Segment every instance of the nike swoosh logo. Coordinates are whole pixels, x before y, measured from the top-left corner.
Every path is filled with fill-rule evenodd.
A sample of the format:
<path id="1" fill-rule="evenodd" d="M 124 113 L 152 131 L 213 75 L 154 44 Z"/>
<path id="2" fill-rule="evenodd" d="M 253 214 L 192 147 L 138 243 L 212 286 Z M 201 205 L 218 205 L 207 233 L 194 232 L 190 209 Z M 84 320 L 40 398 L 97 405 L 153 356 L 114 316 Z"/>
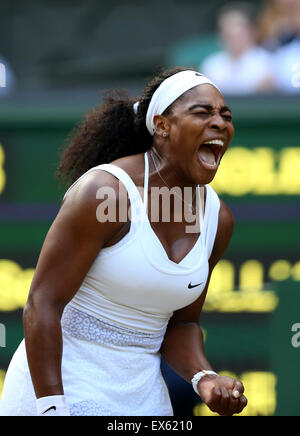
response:
<path id="1" fill-rule="evenodd" d="M 44 411 L 42 414 L 44 414 L 53 409 L 55 411 L 56 411 L 56 407 L 55 406 L 51 406 L 51 407 Z"/>
<path id="2" fill-rule="evenodd" d="M 193 285 L 192 286 L 191 281 L 188 286 L 189 289 L 191 289 L 195 287 L 200 286 L 203 282 L 200 283 L 195 285 Z"/>

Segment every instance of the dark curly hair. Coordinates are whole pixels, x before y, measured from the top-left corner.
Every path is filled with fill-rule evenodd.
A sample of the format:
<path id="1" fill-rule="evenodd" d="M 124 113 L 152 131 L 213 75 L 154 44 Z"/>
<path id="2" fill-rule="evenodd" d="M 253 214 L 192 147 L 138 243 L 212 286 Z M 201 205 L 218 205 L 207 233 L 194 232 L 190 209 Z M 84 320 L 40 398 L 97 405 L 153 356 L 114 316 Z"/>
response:
<path id="1" fill-rule="evenodd" d="M 134 113 L 133 106 L 137 99 L 129 98 L 125 91 L 118 91 L 106 92 L 104 96 L 103 103 L 90 112 L 79 125 L 75 127 L 67 141 L 69 142 L 67 148 L 63 151 L 57 171 L 58 178 L 65 184 L 70 185 L 92 167 L 102 164 L 111 162 L 122 157 L 140 153 L 147 151 L 152 145 L 153 138 L 148 131 L 146 125 L 146 116 L 148 107 L 153 94 L 162 82 L 169 77 L 181 71 L 191 69 L 183 67 L 176 67 L 161 72 L 151 80 L 144 90 L 139 100 L 139 104 L 137 114 Z M 163 113 L 166 114 L 171 111 L 171 106 Z"/>

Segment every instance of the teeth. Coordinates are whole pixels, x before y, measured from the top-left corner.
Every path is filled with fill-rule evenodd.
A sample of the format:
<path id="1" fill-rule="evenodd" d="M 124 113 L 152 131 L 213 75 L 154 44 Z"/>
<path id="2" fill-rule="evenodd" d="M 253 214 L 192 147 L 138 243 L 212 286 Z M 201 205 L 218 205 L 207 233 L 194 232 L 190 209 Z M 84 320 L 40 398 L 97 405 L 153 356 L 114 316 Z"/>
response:
<path id="1" fill-rule="evenodd" d="M 212 140 L 205 143 L 207 144 L 211 144 L 218 145 L 223 147 L 224 145 L 224 141 L 218 139 L 214 139 L 216 140 Z"/>

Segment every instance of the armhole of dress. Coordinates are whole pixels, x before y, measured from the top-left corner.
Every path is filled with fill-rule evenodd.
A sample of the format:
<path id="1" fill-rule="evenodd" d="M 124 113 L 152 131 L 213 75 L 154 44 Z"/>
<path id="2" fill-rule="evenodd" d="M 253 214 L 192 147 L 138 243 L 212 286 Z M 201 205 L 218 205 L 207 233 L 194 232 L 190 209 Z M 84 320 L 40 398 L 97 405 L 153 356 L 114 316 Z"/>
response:
<path id="1" fill-rule="evenodd" d="M 206 212 L 205 243 L 208 259 L 210 258 L 214 245 L 219 223 L 220 201 L 218 196 L 210 185 L 206 185 L 206 208 L 210 208 Z"/>

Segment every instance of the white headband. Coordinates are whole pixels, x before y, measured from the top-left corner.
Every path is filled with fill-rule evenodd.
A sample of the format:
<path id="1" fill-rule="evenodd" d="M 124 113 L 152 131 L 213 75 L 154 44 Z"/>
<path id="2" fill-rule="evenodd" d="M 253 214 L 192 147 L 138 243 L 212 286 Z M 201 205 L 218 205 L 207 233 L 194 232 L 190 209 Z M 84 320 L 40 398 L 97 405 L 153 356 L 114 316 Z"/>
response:
<path id="1" fill-rule="evenodd" d="M 211 84 L 220 91 L 218 87 L 206 77 L 200 73 L 195 71 L 187 70 L 175 74 L 163 81 L 154 93 L 151 99 L 146 116 L 146 126 L 151 135 L 154 135 L 155 131 L 155 127 L 153 121 L 154 115 L 162 115 L 167 108 L 184 93 L 192 88 L 202 84 Z M 137 106 L 135 108 L 137 111 Z"/>

